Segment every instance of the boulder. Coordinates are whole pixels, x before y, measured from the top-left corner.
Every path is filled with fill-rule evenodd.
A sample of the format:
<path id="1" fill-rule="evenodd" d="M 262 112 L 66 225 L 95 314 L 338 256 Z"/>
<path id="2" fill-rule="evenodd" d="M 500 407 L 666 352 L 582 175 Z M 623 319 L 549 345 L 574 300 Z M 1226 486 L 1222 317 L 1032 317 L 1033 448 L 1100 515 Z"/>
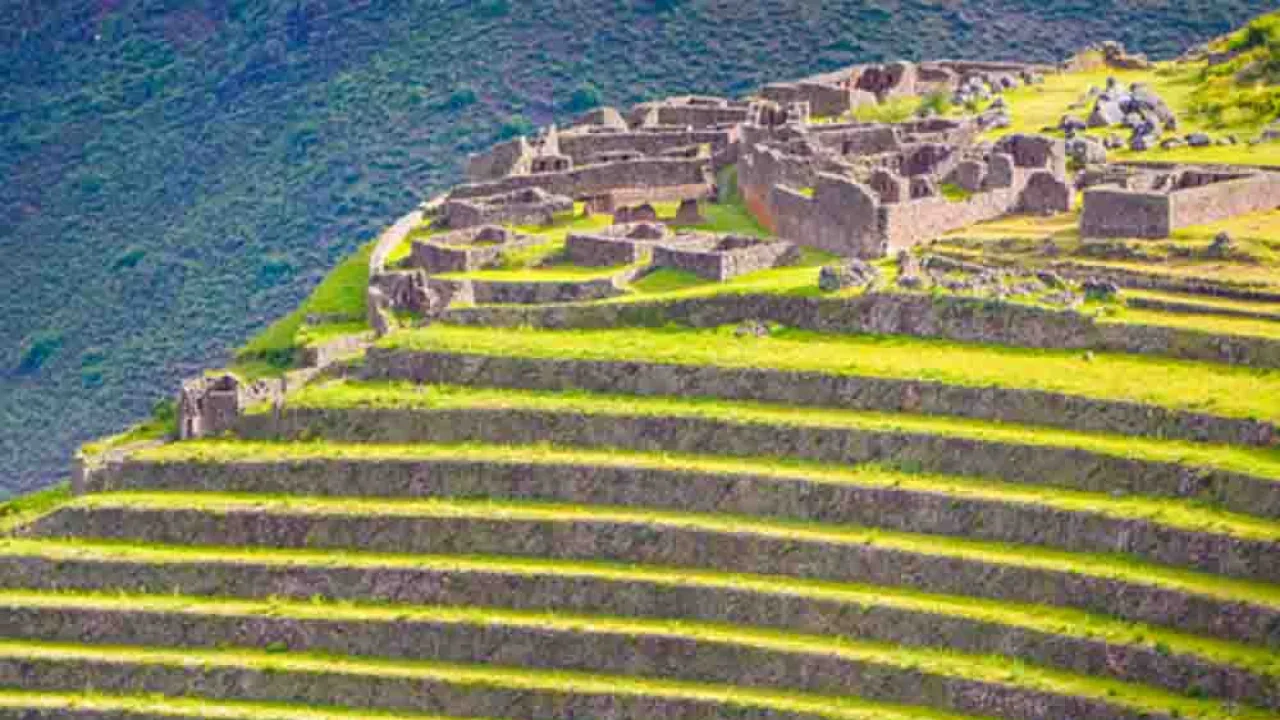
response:
<path id="1" fill-rule="evenodd" d="M 1116 284 L 1108 281 L 1090 278 L 1084 281 L 1081 287 L 1087 299 L 1107 301 L 1114 299 L 1118 296 L 1120 289 Z"/>
<path id="2" fill-rule="evenodd" d="M 1192 133 L 1186 136 L 1186 143 L 1192 147 L 1207 147 L 1213 144 L 1212 140 L 1207 134 L 1200 132 Z"/>
<path id="3" fill-rule="evenodd" d="M 1066 149 L 1068 156 L 1078 164 L 1087 165 L 1104 164 L 1107 160 L 1107 148 L 1100 142 L 1093 138 L 1085 137 L 1077 137 L 1066 142 Z"/>
<path id="4" fill-rule="evenodd" d="M 745 321 L 736 328 L 734 332 L 735 336 L 740 337 L 765 337 L 770 334 L 770 330 L 768 326 L 759 320 L 751 319 Z"/>
<path id="5" fill-rule="evenodd" d="M 682 225 L 695 225 L 704 222 L 704 219 L 700 212 L 698 200 L 694 199 L 686 199 L 681 201 L 674 220 L 675 224 Z"/>
<path id="6" fill-rule="evenodd" d="M 858 259 L 854 259 L 837 265 L 830 265 L 822 267 L 819 274 L 819 288 L 825 292 L 832 292 L 851 287 L 865 287 L 878 279 L 880 275 L 879 271 L 876 267 Z"/>
<path id="7" fill-rule="evenodd" d="M 1129 139 L 1129 148 L 1134 151 L 1146 151 L 1152 149 L 1155 145 L 1157 141 L 1156 136 L 1136 133 Z"/>
<path id="8" fill-rule="evenodd" d="M 1124 123 L 1126 118 L 1124 111 L 1119 102 L 1113 101 L 1099 101 L 1095 105 L 1091 114 L 1086 122 L 1089 127 L 1108 127 Z"/>
<path id="9" fill-rule="evenodd" d="M 1068 132 L 1082 131 L 1088 128 L 1087 123 L 1076 116 L 1070 115 L 1064 115 L 1060 120 L 1059 125 L 1059 129 Z"/>
<path id="10" fill-rule="evenodd" d="M 1173 149 L 1181 147 L 1186 144 L 1181 138 L 1168 138 L 1163 140 L 1159 144 L 1160 148 L 1165 149 Z"/>

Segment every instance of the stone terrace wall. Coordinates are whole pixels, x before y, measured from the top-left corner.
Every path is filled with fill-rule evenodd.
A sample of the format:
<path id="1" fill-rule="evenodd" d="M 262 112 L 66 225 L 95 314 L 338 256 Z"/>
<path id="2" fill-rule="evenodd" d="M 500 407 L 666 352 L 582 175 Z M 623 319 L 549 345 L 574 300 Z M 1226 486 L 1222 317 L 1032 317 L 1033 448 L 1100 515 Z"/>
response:
<path id="1" fill-rule="evenodd" d="M 1210 695 L 1232 697 L 1264 707 L 1276 707 L 1273 678 L 1260 678 L 1234 666 L 1219 666 L 1194 656 L 1174 655 L 1141 645 L 1115 645 L 1099 640 L 1044 633 L 1013 625 L 985 622 L 879 605 L 858 605 L 783 593 L 595 578 L 449 570 L 340 567 L 310 568 L 303 566 L 284 568 L 230 562 L 211 565 L 176 561 L 159 566 L 121 560 L 105 564 L 84 560 L 51 561 L 24 557 L 0 566 L 0 587 L 52 589 L 57 581 L 81 591 L 109 591 L 123 587 L 156 594 L 210 595 L 305 600 L 318 593 L 342 599 L 439 606 L 474 605 L 532 610 L 554 610 L 642 618 L 677 618 L 734 625 L 767 627 L 919 646 L 941 646 L 978 654 L 1010 654 L 1082 674 L 1109 675 L 1179 691 L 1196 686 Z M 29 627 L 44 627 L 27 616 L 14 613 L 6 626 L 18 638 Z M 292 626 L 291 642 L 323 636 L 310 626 Z M 129 626 L 145 633 L 160 624 L 130 621 Z M 115 625 L 104 621 L 93 626 L 109 629 Z M 412 644 L 413 633 L 404 636 Z"/>
<path id="2" fill-rule="evenodd" d="M 605 194 L 615 190 L 638 190 L 674 187 L 700 190 L 704 196 L 710 192 L 710 181 L 707 170 L 708 161 L 700 159 L 683 159 L 650 158 L 613 163 L 587 166 L 568 171 L 514 176 L 495 181 L 456 186 L 449 194 L 449 199 L 464 199 L 503 194 L 524 188 L 537 187 L 555 194 L 577 197 Z"/>
<path id="3" fill-rule="evenodd" d="M 470 155 L 467 166 L 467 178 L 472 182 L 480 182 L 494 180 L 514 174 L 529 173 L 533 152 L 525 138 L 519 137 L 493 146 L 484 152 Z"/>
<path id="4" fill-rule="evenodd" d="M 602 466 L 443 459 L 379 461 L 316 460 L 283 462 L 120 464 L 101 486 L 121 490 L 195 490 L 188 480 L 197 478 L 200 491 L 373 497 L 494 498 L 737 515 L 850 525 L 1041 546 L 1080 552 L 1121 552 L 1155 562 L 1248 579 L 1273 581 L 1280 577 L 1280 555 L 1276 543 L 1180 529 L 1151 521 L 1119 518 L 1086 511 L 1066 511 L 1044 505 L 960 497 L 930 491 L 810 480 L 801 469 L 784 476 L 648 468 L 641 465 Z M 74 527 L 66 526 L 59 534 L 74 534 Z M 136 468 L 136 474 L 123 475 L 124 467 Z"/>
<path id="5" fill-rule="evenodd" d="M 919 243 L 921 238 L 933 238 L 952 230 L 999 217 L 1008 213 L 1016 205 L 1020 194 L 1019 190 L 1010 189 L 994 189 L 975 193 L 963 200 L 952 201 L 940 196 L 919 199 L 901 203 L 883 204 L 878 208 L 884 235 L 884 246 L 888 253 L 911 247 Z"/>
<path id="6" fill-rule="evenodd" d="M 442 320 L 456 324 L 506 327 L 605 328 L 624 326 L 658 326 L 675 323 L 699 327 L 713 327 L 756 319 L 819 332 L 892 334 L 1049 349 L 1072 349 L 1123 352 L 1280 369 L 1280 341 L 1259 337 L 1218 335 L 1178 328 L 1097 322 L 1077 312 L 1048 309 L 982 299 L 891 293 L 868 293 L 854 298 L 809 298 L 768 295 L 741 295 L 660 302 L 526 308 L 455 308 L 444 313 Z"/>
<path id="7" fill-rule="evenodd" d="M 1177 191 L 1171 194 L 1172 229 L 1209 223 L 1243 214 L 1271 210 L 1280 207 L 1280 174 L 1265 173 L 1252 177 L 1215 183 Z"/>
<path id="8" fill-rule="evenodd" d="M 1110 237 L 1165 238 L 1178 228 L 1209 223 L 1243 214 L 1280 208 L 1280 174 L 1262 173 L 1249 177 L 1222 181 L 1168 192 L 1156 191 L 1134 191 L 1110 188 L 1095 188 L 1085 192 L 1083 213 L 1081 219 L 1081 234 L 1086 237 Z"/>
<path id="9" fill-rule="evenodd" d="M 635 151 L 647 156 L 656 156 L 670 150 L 699 145 L 710 145 L 713 152 L 721 152 L 738 139 L 736 128 L 708 130 L 646 131 L 618 132 L 610 133 L 565 131 L 560 133 L 558 138 L 561 152 L 572 158 L 576 166 L 584 165 L 598 154 L 608 152 Z"/>
<path id="10" fill-rule="evenodd" d="M 1169 409 L 1143 403 L 1097 399 L 1043 390 L 991 387 L 971 387 L 922 380 L 838 375 L 810 372 L 620 361 L 564 360 L 402 351 L 375 348 L 368 350 L 366 368 L 374 377 L 406 379 L 429 383 L 453 383 L 533 390 L 611 392 L 649 396 L 707 397 L 884 412 L 947 415 L 1096 432 L 1260 446 L 1280 443 L 1280 432 L 1274 423 Z"/>

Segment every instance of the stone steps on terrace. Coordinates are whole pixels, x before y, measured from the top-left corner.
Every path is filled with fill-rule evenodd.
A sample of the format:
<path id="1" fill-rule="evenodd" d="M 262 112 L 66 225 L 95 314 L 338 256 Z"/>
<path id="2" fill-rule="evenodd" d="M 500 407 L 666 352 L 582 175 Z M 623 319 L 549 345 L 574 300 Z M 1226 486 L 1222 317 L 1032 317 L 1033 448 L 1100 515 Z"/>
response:
<path id="1" fill-rule="evenodd" d="M 32 639 L 40 644 L 73 643 L 76 648 L 148 647 L 164 652 L 275 648 L 276 653 L 316 655 L 339 660 L 448 663 L 516 670 L 587 672 L 634 679 L 704 683 L 762 690 L 853 697 L 894 704 L 919 703 L 945 711 L 1021 720 L 1079 717 L 1216 717 L 1227 709 L 1217 701 L 1199 701 L 1141 686 L 1026 666 L 1011 674 L 1005 659 L 808 635 L 749 630 L 727 625 L 639 621 L 606 617 L 514 614 L 484 610 L 328 607 L 271 603 L 254 604 L 136 596 L 111 600 L 65 598 L 7 608 L 10 644 Z M 1262 709 L 1243 708 L 1240 717 L 1264 717 Z"/>
<path id="2" fill-rule="evenodd" d="M 1126 398 L 1127 389 L 1109 389 L 1102 380 L 1094 396 L 1018 385 L 1007 379 L 1007 385 L 992 384 L 984 372 L 965 379 L 926 380 L 908 371 L 897 377 L 856 374 L 836 368 L 809 370 L 653 361 L 645 358 L 666 356 L 648 349 L 611 349 L 609 333 L 600 333 L 601 355 L 633 355 L 619 359 L 593 359 L 539 355 L 558 350 L 543 343 L 564 338 L 565 332 L 516 333 L 512 335 L 537 341 L 535 347 L 516 346 L 509 354 L 386 347 L 370 348 L 362 373 L 372 379 L 544 391 L 584 391 L 652 396 L 703 397 L 882 412 L 953 416 L 1083 431 L 1209 442 L 1265 446 L 1275 444 L 1280 435 L 1274 422 L 1196 411 Z M 466 344 L 468 332 L 452 329 L 443 345 Z M 961 359 L 981 360 L 971 347 Z M 1083 363 L 1073 371 L 1088 374 L 1089 368 Z M 991 353 L 990 362 L 999 362 L 998 353 Z"/>
<path id="3" fill-rule="evenodd" d="M 929 592 L 1075 608 L 1242 642 L 1280 646 L 1280 586 L 1140 563 L 1123 556 L 1064 552 L 1042 548 L 836 525 L 768 520 L 726 514 L 482 500 L 371 501 L 360 505 L 348 500 L 300 500 L 204 495 L 95 495 L 66 506 L 34 522 L 26 531 L 36 537 L 248 549 L 288 548 L 333 551 L 550 559 L 564 561 L 605 561 L 906 587 Z"/>
<path id="4" fill-rule="evenodd" d="M 920 475 L 870 466 L 843 468 L 811 463 L 784 463 L 703 456 L 589 451 L 527 446 L 378 446 L 322 443 L 284 444 L 223 441 L 178 443 L 138 454 L 109 468 L 98 487 L 115 491 L 147 491 L 288 494 L 349 498 L 344 507 L 372 507 L 356 498 L 489 498 L 690 511 L 833 523 L 1033 545 L 1076 551 L 1127 554 L 1147 561 L 1247 579 L 1280 582 L 1280 523 L 1211 509 L 1165 498 L 1129 497 L 1012 484 L 973 478 Z"/>
<path id="5" fill-rule="evenodd" d="M 993 478 L 1013 482 L 1105 493 L 1138 494 L 1200 500 L 1245 515 L 1280 518 L 1280 455 L 1271 450 L 1155 440 L 961 419 L 899 414 L 894 415 L 713 400 L 364 383 L 334 383 L 303 390 L 279 410 L 251 413 L 242 418 L 237 431 L 243 438 L 264 440 L 318 438 L 339 442 L 555 444 L 582 448 L 795 459 L 838 465 L 887 463 L 914 471 Z"/>
<path id="6" fill-rule="evenodd" d="M 368 711 L 272 703 L 229 702 L 189 697 L 166 697 L 131 694 L 108 695 L 90 691 L 80 692 L 38 692 L 0 689 L 0 720 L 368 720 L 373 717 L 382 720 L 457 720 L 434 714 L 372 713 Z"/>
<path id="7" fill-rule="evenodd" d="M 723 573 L 696 569 L 506 558 L 447 557 L 279 550 L 104 545 L 90 542 L 10 541 L 0 552 L 0 606 L 14 609 L 9 621 L 28 634 L 20 607 L 121 607 L 135 609 L 204 603 L 228 613 L 266 599 L 274 614 L 337 619 L 344 613 L 391 614 L 400 619 L 423 616 L 429 604 L 435 612 L 489 610 L 541 615 L 583 614 L 667 622 L 687 621 L 844 638 L 981 655 L 999 655 L 1040 666 L 1161 687 L 1177 693 L 1194 692 L 1262 707 L 1280 707 L 1280 666 L 1272 650 L 1060 608 L 923 593 L 908 588 L 842 584 L 785 577 Z M 315 604 L 318 595 L 334 601 Z"/>
<path id="8" fill-rule="evenodd" d="M 207 701 L 316 705 L 368 710 L 364 717 L 378 717 L 380 712 L 436 714 L 535 720 L 564 717 L 621 718 L 660 717 L 674 720 L 730 717 L 757 720 L 960 720 L 977 716 L 863 700 L 857 698 L 616 675 L 489 666 L 251 650 L 179 649 L 16 642 L 0 642 L 0 686 L 32 692 L 65 693 L 87 690 L 111 694 L 137 694 Z M 1116 706 L 1108 717 L 1144 717 L 1135 710 Z M 957 691 L 947 698 L 957 704 L 978 699 Z M 1160 719 L 1170 714 L 1145 715 Z"/>

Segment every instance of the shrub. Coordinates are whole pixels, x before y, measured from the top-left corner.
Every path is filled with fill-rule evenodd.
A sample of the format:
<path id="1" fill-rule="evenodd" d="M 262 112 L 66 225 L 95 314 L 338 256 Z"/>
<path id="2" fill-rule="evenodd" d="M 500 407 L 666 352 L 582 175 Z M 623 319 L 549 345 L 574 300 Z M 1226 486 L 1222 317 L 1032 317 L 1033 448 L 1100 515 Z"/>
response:
<path id="1" fill-rule="evenodd" d="M 928 94 L 921 99 L 917 113 L 923 115 L 927 113 L 931 113 L 937 115 L 946 115 L 952 110 L 952 104 L 950 98 L 945 92 L 933 92 Z"/>
<path id="2" fill-rule="evenodd" d="M 478 96 L 474 88 L 468 85 L 461 85 L 452 92 L 447 100 L 446 105 L 449 109 L 458 110 L 469 106 L 477 102 Z"/>
<path id="3" fill-rule="evenodd" d="M 17 369 L 18 374 L 29 374 L 37 371 L 62 348 L 63 338 L 60 333 L 52 332 L 42 332 L 34 335 L 24 343 L 22 354 Z"/>
<path id="4" fill-rule="evenodd" d="M 503 123 L 499 132 L 499 139 L 505 140 L 524 135 L 530 135 L 534 130 L 534 125 L 525 117 L 519 114 L 515 114 L 508 117 Z"/>
<path id="5" fill-rule="evenodd" d="M 601 95 L 598 89 L 593 85 L 589 83 L 581 83 L 573 92 L 566 108 L 568 111 L 576 113 L 585 111 L 600 106 L 602 103 Z"/>

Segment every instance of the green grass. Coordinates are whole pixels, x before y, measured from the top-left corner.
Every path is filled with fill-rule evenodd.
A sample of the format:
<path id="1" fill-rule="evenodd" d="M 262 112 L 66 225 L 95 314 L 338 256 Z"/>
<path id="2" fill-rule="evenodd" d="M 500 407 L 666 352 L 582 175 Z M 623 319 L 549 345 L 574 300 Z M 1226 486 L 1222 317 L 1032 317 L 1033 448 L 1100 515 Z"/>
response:
<path id="1" fill-rule="evenodd" d="M 1117 555 L 1062 551 L 1041 547 L 918 534 L 864 527 L 752 517 L 727 513 L 699 513 L 606 506 L 483 499 L 449 499 L 441 498 L 400 500 L 251 495 L 227 495 L 215 493 L 138 493 L 89 494 L 72 502 L 68 507 L 117 509 L 136 512 L 196 510 L 213 515 L 246 512 L 286 515 L 342 516 L 379 518 L 454 519 L 570 525 L 586 522 L 738 535 L 835 547 L 871 546 L 907 553 L 1120 580 L 1134 584 L 1166 588 L 1217 599 L 1280 609 L 1280 586 L 1149 564 Z"/>
<path id="2" fill-rule="evenodd" d="M 421 462 L 470 462 L 516 466 L 581 466 L 688 472 L 718 476 L 737 475 L 770 478 L 778 482 L 799 481 L 865 488 L 892 488 L 969 499 L 1047 507 L 1070 512 L 1083 512 L 1121 519 L 1141 520 L 1190 531 L 1227 534 L 1242 538 L 1280 542 L 1280 523 L 1171 499 L 1134 496 L 1118 497 L 1097 493 L 1025 485 L 981 478 L 909 473 L 878 465 L 839 467 L 809 461 L 768 458 L 745 459 L 719 456 L 584 449 L 539 445 L 397 445 L 333 443 L 323 442 L 286 443 L 213 440 L 178 443 L 139 451 L 130 456 L 133 462 L 176 463 L 230 463 L 243 462 L 289 464 L 311 460 L 364 460 L 374 462 L 414 461 Z"/>
<path id="3" fill-rule="evenodd" d="M 132 664 L 154 667 L 221 669 L 246 668 L 266 673 L 337 674 L 356 679 L 379 677 L 425 682 L 440 682 L 452 685 L 548 692 L 691 700 L 736 706 L 808 713 L 824 717 L 847 720 L 958 720 L 963 716 L 917 707 L 868 702 L 853 698 L 613 675 L 423 661 L 397 661 L 306 653 L 276 653 L 243 649 L 223 650 L 164 649 L 102 646 L 89 647 L 68 644 L 0 642 L 0 657 L 57 662 Z M 1217 704 L 1170 697 L 1170 702 L 1207 711 Z M 1248 711 L 1242 711 L 1242 719 L 1255 716 Z"/>
<path id="4" fill-rule="evenodd" d="M 515 557 L 444 556 L 240 547 L 211 548 L 195 546 L 129 544 L 80 540 L 26 540 L 0 539 L 0 557 L 22 558 L 36 557 L 55 562 L 142 563 L 161 568 L 167 565 L 250 565 L 269 568 L 334 568 L 369 569 L 392 568 L 453 573 L 587 579 L 602 582 L 745 591 L 783 598 L 794 597 L 866 608 L 882 607 L 1010 625 L 1041 632 L 1156 648 L 1164 646 L 1176 654 L 1201 655 L 1214 662 L 1237 665 L 1267 675 L 1280 675 L 1280 657 L 1269 649 L 1180 632 L 1176 629 L 1130 622 L 1067 608 L 927 593 L 908 587 L 875 586 L 791 577 L 730 573 L 695 568 Z"/>
<path id="5" fill-rule="evenodd" d="M 243 376 L 253 378 L 278 374 L 296 364 L 300 348 L 345 334 L 365 331 L 366 303 L 369 259 L 374 243 L 367 243 L 357 252 L 349 256 L 329 273 L 298 308 L 273 323 L 245 344 L 237 353 L 233 369 Z M 305 322 L 309 315 L 324 316 L 325 322 L 312 326 Z"/>
<path id="6" fill-rule="evenodd" d="M 715 282 L 701 277 L 691 271 L 681 270 L 673 268 L 660 268 L 644 275 L 631 283 L 631 288 L 638 293 L 645 295 L 667 294 L 680 292 L 713 284 Z"/>
<path id="7" fill-rule="evenodd" d="M 1124 289 L 1122 299 L 1147 299 L 1173 303 L 1177 303 L 1204 308 L 1204 314 L 1212 314 L 1215 310 L 1240 311 L 1269 314 L 1274 316 L 1275 320 L 1280 321 L 1280 303 L 1272 302 L 1236 300 L 1203 295 L 1131 289 Z"/>
<path id="8" fill-rule="evenodd" d="M 1223 335 L 1280 340 L 1280 323 L 1271 320 L 1236 317 L 1227 317 L 1219 315 L 1167 312 L 1134 308 L 1124 308 L 1113 314 L 1099 316 L 1099 322 L 1133 324 L 1169 327 L 1217 335 Z"/>
<path id="9" fill-rule="evenodd" d="M 676 226 L 683 229 L 762 237 L 774 237 L 773 233 L 760 224 L 747 209 L 739 194 L 718 203 L 704 202 L 700 209 L 706 222 L 690 226 Z"/>
<path id="10" fill-rule="evenodd" d="M 589 360 L 617 360 L 816 372 L 842 375 L 924 380 L 964 386 L 1037 389 L 1103 399 L 1149 403 L 1169 408 L 1280 422 L 1280 372 L 1116 353 L 1094 353 L 1091 360 L 1080 352 L 1039 350 L 957 343 L 919 338 L 821 334 L 797 329 L 777 329 L 768 337 L 737 337 L 732 328 L 694 329 L 677 327 L 576 330 L 489 329 L 437 324 L 426 328 L 400 331 L 381 340 L 379 346 L 416 350 L 503 356 Z"/>
<path id="11" fill-rule="evenodd" d="M 679 417 L 708 419 L 721 422 L 801 427 L 843 428 L 856 431 L 908 432 L 1046 447 L 1077 448 L 1114 456 L 1241 472 L 1262 478 L 1280 480 L 1280 455 L 1272 450 L 1080 432 L 946 417 L 878 413 L 715 400 L 710 398 L 665 398 L 571 392 L 555 393 L 417 385 L 406 383 L 353 383 L 335 382 L 304 387 L 289 399 L 294 407 L 329 409 L 388 408 L 428 411 L 439 410 L 516 410 L 555 413 L 567 412 L 629 417 Z"/>
<path id="12" fill-rule="evenodd" d="M 0 536 L 3 536 L 39 517 L 48 513 L 72 498 L 70 482 L 64 481 L 46 489 L 0 502 Z"/>
<path id="13" fill-rule="evenodd" d="M 36 692 L 0 688 L 0 708 L 19 710 L 67 711 L 71 710 L 137 714 L 149 717 L 158 716 L 195 717 L 223 720 L 357 720 L 364 718 L 382 718 L 386 720 L 454 720 L 440 715 L 405 714 L 374 710 L 267 703 L 167 697 L 156 694 L 142 695 L 110 695 L 93 692 L 72 693 Z"/>
<path id="14" fill-rule="evenodd" d="M 131 612 L 135 611 L 173 613 L 185 616 L 246 617 L 262 616 L 309 620 L 388 623 L 411 622 L 489 627 L 494 626 L 607 636 L 672 638 L 700 643 L 725 644 L 774 653 L 825 656 L 895 668 L 1086 697 L 1135 708 L 1177 709 L 1192 716 L 1215 717 L 1226 709 L 1214 701 L 1196 701 L 1151 688 L 1115 680 L 1084 676 L 1024 664 L 1011 673 L 1007 658 L 966 654 L 815 635 L 678 620 L 641 620 L 616 617 L 557 614 L 473 608 L 396 608 L 318 603 L 261 602 L 228 600 L 209 601 L 197 598 L 61 596 L 0 594 L 0 605 L 16 607 L 71 608 Z M 1244 710 L 1240 717 L 1263 717 L 1254 711 Z M 420 661 L 398 661 L 396 665 L 417 665 Z M 260 657 L 257 650 L 246 651 Z"/>
<path id="15" fill-rule="evenodd" d="M 954 183 L 942 183 L 939 187 L 939 191 L 944 198 L 950 202 L 963 202 L 969 200 L 973 193 Z"/>

